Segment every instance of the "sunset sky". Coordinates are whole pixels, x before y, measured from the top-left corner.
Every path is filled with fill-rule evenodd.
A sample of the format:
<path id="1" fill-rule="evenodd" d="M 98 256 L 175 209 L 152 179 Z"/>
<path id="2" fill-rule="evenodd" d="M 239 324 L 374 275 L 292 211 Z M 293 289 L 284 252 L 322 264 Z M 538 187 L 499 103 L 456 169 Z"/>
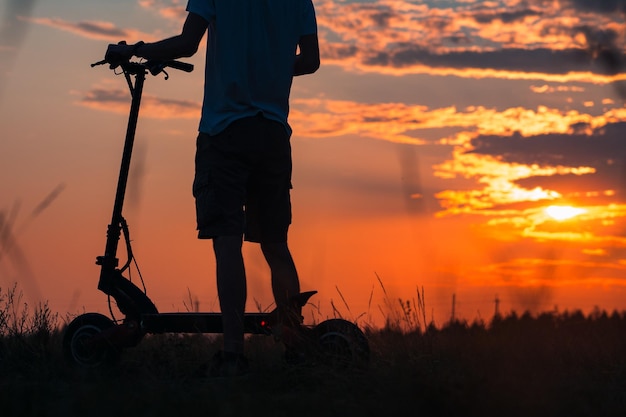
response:
<path id="1" fill-rule="evenodd" d="M 441 324 L 451 316 L 453 294 L 457 317 L 490 319 L 498 297 L 501 313 L 513 310 L 626 309 L 626 74 L 622 74 L 626 0 L 513 0 L 491 1 L 459 0 L 315 0 L 323 65 L 316 74 L 294 79 L 290 120 L 294 161 L 293 220 L 290 241 L 304 290 L 319 290 L 309 316 L 333 316 L 333 304 L 344 317 L 381 324 L 398 299 L 416 301 L 418 288 L 424 288 L 427 314 Z M 18 283 L 27 301 L 46 300 L 57 312 L 107 311 L 106 296 L 96 289 L 99 271 L 94 257 L 102 255 L 112 208 L 130 99 L 125 80 L 105 67 L 90 68 L 89 64 L 102 59 L 108 43 L 151 41 L 178 34 L 185 16 L 186 0 L 110 0 L 58 1 L 6 0 L 0 10 L 0 289 Z M 150 295 L 160 311 L 184 311 L 190 292 L 205 312 L 218 310 L 211 243 L 196 240 L 194 203 L 191 193 L 196 135 L 202 96 L 204 45 L 199 53 L 188 61 L 197 65 L 193 74 L 170 71 L 170 78 L 147 78 L 125 211 L 136 256 Z M 269 273 L 256 245 L 245 245 L 249 311 L 271 304 Z"/>

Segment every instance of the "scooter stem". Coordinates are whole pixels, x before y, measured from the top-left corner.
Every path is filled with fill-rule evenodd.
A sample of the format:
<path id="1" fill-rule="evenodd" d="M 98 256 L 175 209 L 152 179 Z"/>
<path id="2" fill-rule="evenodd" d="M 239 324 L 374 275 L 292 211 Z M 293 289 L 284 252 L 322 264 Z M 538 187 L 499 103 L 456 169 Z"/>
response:
<path id="1" fill-rule="evenodd" d="M 97 256 L 96 264 L 101 265 L 101 270 L 98 289 L 102 291 L 108 295 L 112 295 L 114 283 L 115 272 L 118 265 L 118 259 L 116 254 L 121 233 L 122 211 L 128 178 L 133 147 L 138 119 L 143 87 L 146 76 L 146 69 L 135 72 L 135 84 L 133 88 L 129 80 L 129 85 L 132 97 L 129 117 L 120 170 L 111 223 L 109 224 L 107 232 L 107 238 L 104 256 Z"/>

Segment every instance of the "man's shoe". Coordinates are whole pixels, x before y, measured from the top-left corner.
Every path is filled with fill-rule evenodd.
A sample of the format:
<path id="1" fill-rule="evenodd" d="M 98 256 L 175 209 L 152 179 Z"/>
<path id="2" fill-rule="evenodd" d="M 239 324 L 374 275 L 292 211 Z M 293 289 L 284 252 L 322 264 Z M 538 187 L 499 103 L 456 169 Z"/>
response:
<path id="1" fill-rule="evenodd" d="M 304 365 L 311 364 L 313 357 L 315 338 L 314 331 L 308 327 L 302 325 L 294 327 L 284 327 L 282 333 L 282 341 L 285 346 L 285 351 L 284 358 L 286 363 L 290 365 Z"/>
<path id="2" fill-rule="evenodd" d="M 249 364 L 244 355 L 231 352 L 218 351 L 212 358 L 209 371 L 209 376 L 214 377 L 236 377 L 243 376 L 249 373 Z"/>
<path id="3" fill-rule="evenodd" d="M 311 363 L 310 355 L 305 351 L 301 349 L 293 347 L 286 347 L 284 355 L 284 360 L 287 365 L 294 366 L 303 366 L 310 365 Z"/>

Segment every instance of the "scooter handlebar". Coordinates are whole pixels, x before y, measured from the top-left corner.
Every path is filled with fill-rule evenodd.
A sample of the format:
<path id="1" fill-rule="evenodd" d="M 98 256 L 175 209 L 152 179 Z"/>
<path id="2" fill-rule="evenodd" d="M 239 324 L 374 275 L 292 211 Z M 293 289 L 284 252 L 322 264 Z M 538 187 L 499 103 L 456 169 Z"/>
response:
<path id="1" fill-rule="evenodd" d="M 194 68 L 193 64 L 185 63 L 180 61 L 172 60 L 167 60 L 165 61 L 147 61 L 142 64 L 145 68 L 149 70 L 152 75 L 156 75 L 163 71 L 167 67 L 187 72 L 192 72 Z"/>
<path id="2" fill-rule="evenodd" d="M 192 64 L 187 63 L 175 60 L 165 61 L 165 67 L 169 67 L 175 69 L 190 73 L 194 70 L 194 65 Z"/>
<path id="3" fill-rule="evenodd" d="M 90 65 L 92 68 L 96 66 L 107 64 L 107 61 L 106 60 L 103 60 L 99 61 L 95 63 L 93 63 Z"/>
<path id="4" fill-rule="evenodd" d="M 124 63 L 113 63 L 106 59 L 91 64 L 91 67 L 107 64 L 109 64 L 112 69 L 118 66 L 124 67 L 129 64 L 143 68 L 151 72 L 151 74 L 156 75 L 163 71 L 166 68 L 171 68 L 183 71 L 188 73 L 193 71 L 195 65 L 175 60 L 157 61 L 133 62 L 127 61 Z"/>

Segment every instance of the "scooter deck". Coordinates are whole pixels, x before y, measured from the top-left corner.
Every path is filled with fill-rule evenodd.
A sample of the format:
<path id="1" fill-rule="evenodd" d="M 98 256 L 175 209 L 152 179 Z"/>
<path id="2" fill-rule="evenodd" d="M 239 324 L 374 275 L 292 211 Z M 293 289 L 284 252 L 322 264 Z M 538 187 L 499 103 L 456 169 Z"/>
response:
<path id="1" fill-rule="evenodd" d="M 148 333 L 158 334 L 163 333 L 223 333 L 222 318 L 222 313 L 159 313 L 157 314 L 144 314 L 141 318 L 141 326 L 144 331 Z M 268 320 L 268 313 L 246 313 L 244 316 L 244 333 L 267 335 L 272 333 Z"/>

